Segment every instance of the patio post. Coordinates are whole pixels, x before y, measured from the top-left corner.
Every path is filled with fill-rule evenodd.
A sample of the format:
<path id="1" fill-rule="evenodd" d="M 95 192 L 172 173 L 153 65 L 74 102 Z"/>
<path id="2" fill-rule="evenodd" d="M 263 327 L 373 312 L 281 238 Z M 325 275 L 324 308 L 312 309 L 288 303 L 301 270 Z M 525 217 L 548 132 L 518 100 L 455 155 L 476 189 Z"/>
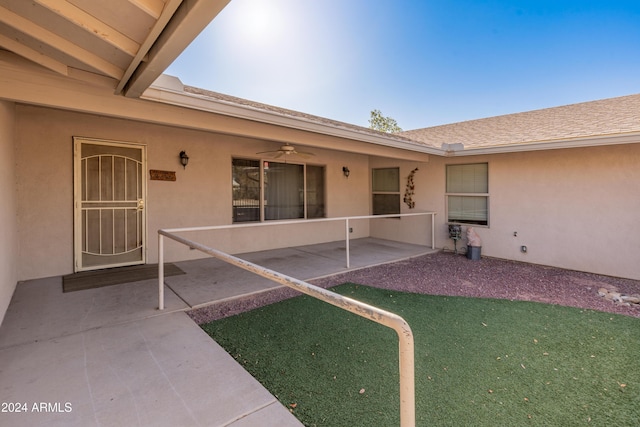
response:
<path id="1" fill-rule="evenodd" d="M 345 220 L 346 227 L 345 228 L 345 235 L 346 255 L 346 267 L 350 269 L 350 244 L 349 240 L 350 234 L 349 220 L 348 216 Z"/>
<path id="2" fill-rule="evenodd" d="M 158 283 L 159 301 L 158 306 L 159 310 L 164 310 L 164 252 L 163 248 L 164 244 L 164 237 L 162 234 L 158 234 Z"/>
<path id="3" fill-rule="evenodd" d="M 435 214 L 433 211 L 431 214 L 431 249 L 435 249 Z"/>

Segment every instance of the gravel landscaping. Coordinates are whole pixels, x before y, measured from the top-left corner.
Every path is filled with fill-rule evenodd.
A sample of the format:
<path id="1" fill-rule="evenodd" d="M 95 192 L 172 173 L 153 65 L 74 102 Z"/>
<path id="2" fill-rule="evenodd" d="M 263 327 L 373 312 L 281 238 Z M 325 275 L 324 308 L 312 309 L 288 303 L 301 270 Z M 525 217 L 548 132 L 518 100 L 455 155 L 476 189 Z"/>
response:
<path id="1" fill-rule="evenodd" d="M 425 294 L 534 301 L 603 311 L 636 317 L 640 317 L 640 305 L 616 303 L 599 296 L 598 289 L 604 288 L 626 294 L 640 294 L 640 281 L 612 277 L 485 257 L 480 260 L 469 260 L 464 256 L 445 251 L 406 260 L 343 273 L 312 281 L 316 285 L 326 288 L 348 282 L 401 291 Z M 297 295 L 296 291 L 286 288 L 276 290 L 192 311 L 190 316 L 199 324 L 239 313 Z"/>

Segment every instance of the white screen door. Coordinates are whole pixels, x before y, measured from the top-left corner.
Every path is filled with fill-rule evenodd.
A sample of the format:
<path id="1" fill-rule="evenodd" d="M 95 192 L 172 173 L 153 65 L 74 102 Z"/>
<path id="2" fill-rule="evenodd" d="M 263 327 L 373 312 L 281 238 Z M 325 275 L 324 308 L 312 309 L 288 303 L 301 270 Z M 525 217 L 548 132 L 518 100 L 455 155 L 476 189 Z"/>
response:
<path id="1" fill-rule="evenodd" d="M 74 232 L 75 271 L 89 270 L 145 263 L 145 248 L 146 232 L 145 219 L 146 177 L 145 146 L 139 145 L 74 137 L 74 191 L 75 197 Z"/>

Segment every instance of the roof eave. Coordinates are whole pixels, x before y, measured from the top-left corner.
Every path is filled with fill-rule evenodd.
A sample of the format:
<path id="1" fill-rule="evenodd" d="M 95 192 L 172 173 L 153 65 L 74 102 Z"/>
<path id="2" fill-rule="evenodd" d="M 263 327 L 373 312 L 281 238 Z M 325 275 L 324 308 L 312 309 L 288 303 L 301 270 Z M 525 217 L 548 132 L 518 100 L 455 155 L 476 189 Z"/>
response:
<path id="1" fill-rule="evenodd" d="M 443 155 L 443 151 L 420 143 L 407 141 L 403 139 L 395 137 L 391 134 L 375 134 L 355 129 L 347 128 L 331 123 L 320 123 L 304 117 L 295 117 L 246 105 L 242 105 L 187 92 L 181 89 L 178 78 L 169 87 L 155 83 L 150 86 L 140 97 L 141 99 L 228 116 L 310 132 L 374 144 L 394 148 L 426 154 Z M 163 84 L 168 82 L 164 78 Z"/>
<path id="2" fill-rule="evenodd" d="M 537 141 L 510 145 L 470 148 L 465 148 L 464 150 L 443 152 L 445 156 L 452 157 L 472 156 L 494 154 L 514 153 L 523 152 L 549 150 L 592 147 L 614 145 L 640 143 L 640 132 L 628 132 L 616 134 L 600 135 L 584 137 L 569 138 L 545 141 Z"/>
<path id="3" fill-rule="evenodd" d="M 339 122 L 323 122 L 302 116 L 293 116 L 282 112 L 263 109 L 250 105 L 246 105 L 185 91 L 184 87 L 178 78 L 164 75 L 156 81 L 140 96 L 141 99 L 248 120 L 310 132 L 358 141 L 392 148 L 445 157 L 459 157 L 575 148 L 640 143 L 640 131 L 549 140 L 480 147 L 466 147 L 450 149 L 435 147 L 423 143 L 408 141 L 390 134 L 378 134 L 355 128 L 340 126 Z"/>

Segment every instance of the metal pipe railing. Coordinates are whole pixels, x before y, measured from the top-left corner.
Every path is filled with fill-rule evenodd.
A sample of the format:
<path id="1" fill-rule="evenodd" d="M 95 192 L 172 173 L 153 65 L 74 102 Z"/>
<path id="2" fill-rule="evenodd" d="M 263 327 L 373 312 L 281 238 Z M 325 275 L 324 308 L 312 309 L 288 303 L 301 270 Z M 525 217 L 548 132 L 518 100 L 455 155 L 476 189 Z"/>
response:
<path id="1" fill-rule="evenodd" d="M 374 215 L 354 216 L 346 217 L 324 218 L 301 220 L 290 220 L 235 224 L 231 225 L 209 226 L 189 227 L 181 228 L 165 229 L 163 230 L 170 233 L 203 231 L 229 229 L 288 225 L 298 225 L 321 222 L 341 221 L 345 221 L 346 268 L 350 268 L 350 220 L 374 219 L 387 218 L 396 218 L 431 215 L 431 249 L 435 249 L 435 218 L 436 212 L 414 212 L 416 213 Z"/>
<path id="2" fill-rule="evenodd" d="M 395 314 L 356 300 L 341 295 L 261 266 L 174 234 L 167 230 L 159 230 L 158 248 L 159 252 L 158 274 L 159 286 L 159 310 L 164 309 L 164 236 L 233 265 L 297 290 L 303 293 L 393 329 L 397 333 L 399 342 L 400 408 L 400 427 L 415 427 L 415 378 L 414 355 L 414 341 L 413 334 L 409 325 L 403 318 Z"/>

